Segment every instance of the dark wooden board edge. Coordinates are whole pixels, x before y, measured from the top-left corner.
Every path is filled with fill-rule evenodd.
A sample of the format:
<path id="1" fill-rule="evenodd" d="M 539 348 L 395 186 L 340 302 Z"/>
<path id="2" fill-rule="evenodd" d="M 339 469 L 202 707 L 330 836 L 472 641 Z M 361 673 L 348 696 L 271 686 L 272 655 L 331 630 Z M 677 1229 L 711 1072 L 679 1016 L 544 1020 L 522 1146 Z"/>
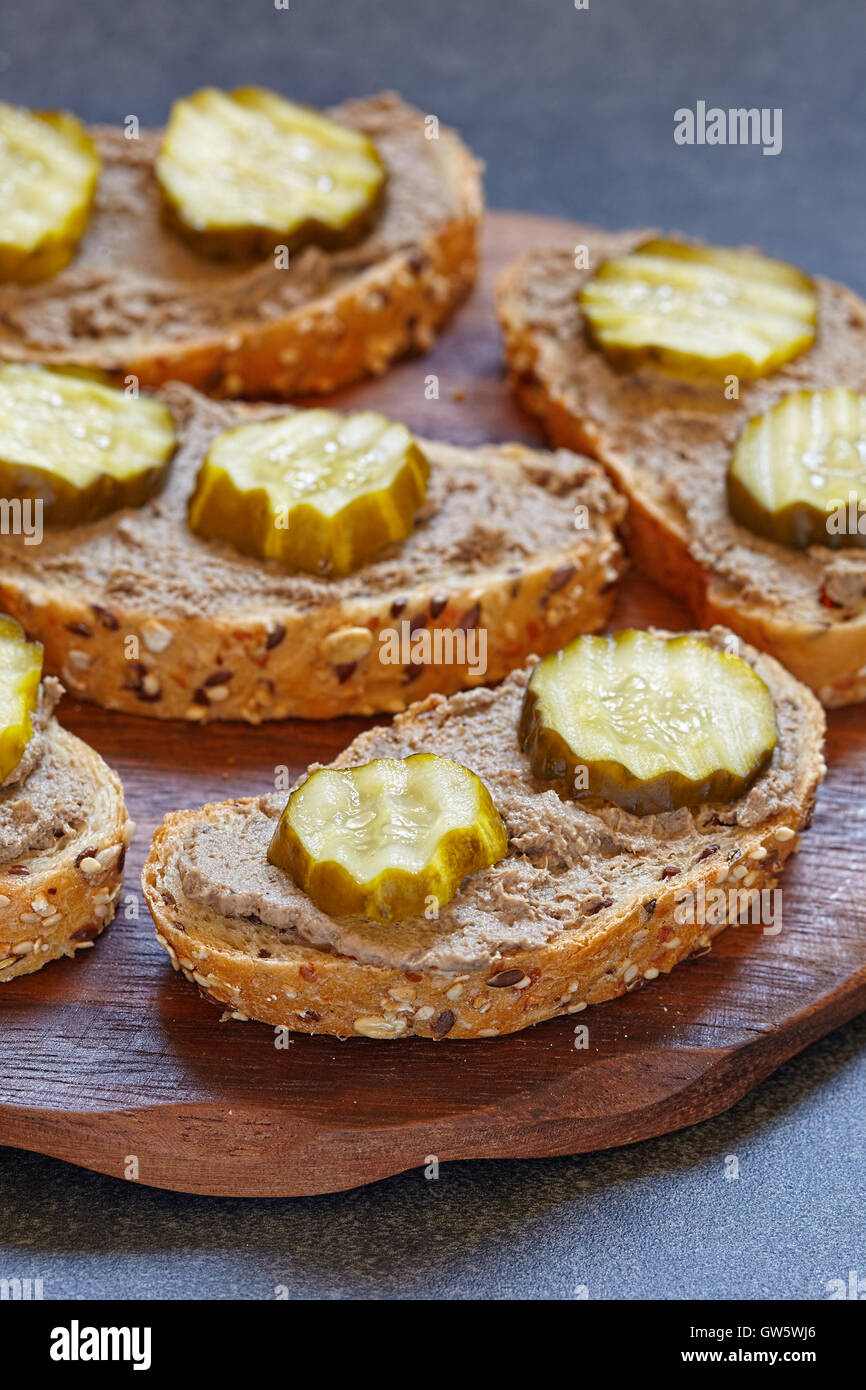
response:
<path id="1" fill-rule="evenodd" d="M 304 1196 L 351 1189 L 424 1165 L 432 1154 L 441 1162 L 480 1158 L 534 1158 L 560 1156 L 628 1145 L 687 1127 L 724 1112 L 791 1057 L 866 1009 L 866 964 L 855 976 L 815 1006 L 791 1017 L 783 1025 L 736 1048 L 636 1051 L 595 1064 L 589 1073 L 590 1087 L 582 1091 L 579 1064 L 557 1089 L 495 1114 L 450 1117 L 440 1125 L 395 1125 L 339 1132 L 288 1121 L 279 1111 L 233 1106 L 230 1144 L 226 1142 L 224 1108 L 214 1104 L 167 1104 L 130 1110 L 79 1112 L 0 1107 L 0 1143 L 42 1153 L 115 1177 L 122 1177 L 127 1155 L 137 1156 L 139 1182 L 162 1189 L 212 1196 Z M 219 1145 L 218 1173 L 202 1174 L 202 1154 Z M 624 1110 L 615 1103 L 630 1092 L 633 1102 Z M 477 1042 L 465 1042 L 469 1062 Z"/>

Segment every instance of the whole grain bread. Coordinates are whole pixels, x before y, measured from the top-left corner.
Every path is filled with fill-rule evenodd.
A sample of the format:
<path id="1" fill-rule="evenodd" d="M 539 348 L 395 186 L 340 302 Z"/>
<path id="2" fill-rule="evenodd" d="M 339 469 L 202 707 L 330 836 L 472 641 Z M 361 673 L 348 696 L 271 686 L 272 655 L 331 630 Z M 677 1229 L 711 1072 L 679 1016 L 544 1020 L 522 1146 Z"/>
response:
<path id="1" fill-rule="evenodd" d="M 725 485 L 727 467 L 736 438 L 746 420 L 765 411 L 791 390 L 844 386 L 866 392 L 866 304 L 847 288 L 818 276 L 819 323 L 815 346 L 766 379 L 738 384 L 738 395 L 729 398 L 722 384 L 685 381 L 654 367 L 631 373 L 618 372 L 588 340 L 577 296 L 583 282 L 607 258 L 626 253 L 653 233 L 647 230 L 612 233 L 587 226 L 576 231 L 575 245 L 533 249 L 505 269 L 498 286 L 498 306 L 512 388 L 523 405 L 540 419 L 551 442 L 599 457 L 630 503 L 625 529 L 628 548 L 638 566 L 684 600 L 702 626 L 720 622 L 778 658 L 832 707 L 866 698 L 866 551 L 813 547 L 804 553 L 760 537 L 734 522 L 728 513 Z"/>
<path id="2" fill-rule="evenodd" d="M 713 936 L 744 913 L 754 919 L 754 895 L 771 889 L 809 822 L 823 771 L 824 715 L 813 695 L 770 657 L 744 646 L 740 649 L 771 689 L 780 733 L 772 763 L 738 802 L 643 819 L 609 810 L 591 813 L 534 781 L 517 740 L 517 717 L 531 666 L 514 673 L 497 689 L 428 697 L 385 726 L 362 733 L 331 766 L 352 766 L 376 757 L 438 751 L 474 769 L 488 787 L 509 831 L 509 854 L 500 863 L 469 877 L 437 920 L 381 927 L 353 919 L 348 927 L 312 910 L 301 920 L 309 900 L 265 861 L 267 845 L 286 794 L 217 803 L 170 814 L 156 832 L 141 880 L 159 941 L 177 968 L 230 1018 L 255 1019 L 296 1031 L 373 1037 L 482 1038 L 513 1031 L 620 996 L 670 971 L 678 962 L 708 949 Z M 211 862 L 216 854 L 227 888 L 203 892 L 197 867 L 202 844 Z M 329 927 L 350 931 L 355 955 L 311 943 Z M 723 886 L 723 909 L 701 913 L 701 895 Z M 290 916 L 268 921 L 274 902 L 289 893 Z M 258 884 L 258 912 L 250 911 L 252 879 Z M 728 643 L 736 638 L 717 630 L 707 640 Z M 480 922 L 487 943 L 479 956 Z M 691 894 L 695 911 L 683 910 Z"/>
<path id="3" fill-rule="evenodd" d="M 58 673 L 71 693 L 113 709 L 165 718 L 248 720 L 392 712 L 429 693 L 500 679 L 532 650 L 550 651 L 580 632 L 598 629 L 609 612 L 623 557 L 615 534 L 625 506 L 596 462 L 564 452 L 548 453 L 513 445 L 466 449 L 421 440 L 432 467 L 427 502 L 409 539 L 390 547 L 356 573 L 336 582 L 293 573 L 191 533 L 186 520 L 187 501 L 208 442 L 220 430 L 286 409 L 211 401 L 186 386 L 174 385 L 162 393 L 174 416 L 181 442 L 163 491 L 150 502 L 68 530 L 49 528 L 38 546 L 19 536 L 0 537 L 0 605 L 44 644 L 46 669 Z M 431 633 L 430 661 L 413 658 L 409 638 L 423 629 Z M 399 650 L 382 644 L 392 632 L 400 638 Z M 486 645 L 485 670 L 477 659 L 482 635 Z"/>
<path id="4" fill-rule="evenodd" d="M 134 139 L 117 129 L 97 126 L 92 132 L 103 164 L 94 210 L 75 258 L 63 271 L 42 285 L 0 285 L 0 359 L 97 368 L 123 378 L 132 374 L 147 388 L 180 379 L 214 394 L 236 397 L 287 397 L 332 391 L 364 375 L 382 373 L 397 355 L 430 348 L 437 331 L 476 279 L 477 229 L 483 204 L 479 165 L 454 131 L 425 117 L 391 92 L 337 106 L 329 114 L 374 138 L 389 174 L 381 215 L 361 242 L 333 254 L 311 246 L 278 263 L 276 257 L 250 266 L 225 265 L 195 254 L 164 223 L 161 195 L 153 171 L 161 133 L 141 130 Z"/>
<path id="5" fill-rule="evenodd" d="M 45 728 L 43 758 L 50 759 L 56 771 L 71 770 L 90 785 L 83 822 L 53 847 L 17 855 L 13 860 L 0 864 L 0 983 L 37 971 L 50 961 L 89 948 L 113 918 L 122 888 L 125 854 L 135 828 L 127 815 L 121 781 L 90 746 L 70 733 L 52 717 Z"/>

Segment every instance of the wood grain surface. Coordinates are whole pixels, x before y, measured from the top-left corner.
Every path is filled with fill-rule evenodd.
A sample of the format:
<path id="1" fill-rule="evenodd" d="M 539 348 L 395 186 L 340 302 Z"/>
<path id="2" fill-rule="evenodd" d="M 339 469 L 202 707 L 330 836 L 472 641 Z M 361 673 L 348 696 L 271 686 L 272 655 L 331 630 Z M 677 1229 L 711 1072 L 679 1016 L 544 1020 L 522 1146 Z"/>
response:
<path id="1" fill-rule="evenodd" d="M 92 951 L 0 988 L 0 1140 L 145 1184 L 206 1194 L 266 1196 L 320 1193 L 360 1185 L 438 1158 L 540 1156 L 626 1144 L 701 1120 L 728 1107 L 785 1059 L 866 1007 L 866 722 L 862 705 L 829 714 L 828 773 L 811 831 L 783 881 L 783 931 L 771 937 L 752 925 L 724 931 L 711 953 L 610 1004 L 500 1039 L 466 1042 L 338 1040 L 300 1035 L 278 1050 L 273 1030 L 260 1024 L 218 1023 L 218 1012 L 172 969 L 156 942 L 137 878 L 154 828 L 168 810 L 273 789 L 274 766 L 329 759 L 369 721 L 191 726 L 116 715 L 66 699 L 60 717 L 120 771 L 138 830 L 128 859 L 125 908 Z M 567 223 L 499 212 L 487 219 L 483 282 L 432 353 L 340 395 L 340 406 L 381 408 L 427 435 L 466 444 L 512 439 L 540 442 L 534 426 L 507 397 L 490 287 L 498 267 L 530 244 L 575 239 Z M 688 626 L 688 614 L 638 574 L 623 585 L 611 626 L 655 622 L 674 628 Z M 589 1029 L 589 1047 L 575 1048 L 575 1024 Z M 438 377 L 439 399 L 424 390 L 431 375 Z"/>

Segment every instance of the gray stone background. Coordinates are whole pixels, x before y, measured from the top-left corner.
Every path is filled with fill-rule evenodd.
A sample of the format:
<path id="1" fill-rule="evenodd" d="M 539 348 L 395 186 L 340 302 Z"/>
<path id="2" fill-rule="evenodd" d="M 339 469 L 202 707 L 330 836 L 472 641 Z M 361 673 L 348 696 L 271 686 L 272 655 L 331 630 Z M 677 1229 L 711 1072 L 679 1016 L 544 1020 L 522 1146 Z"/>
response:
<path id="1" fill-rule="evenodd" d="M 456 126 L 486 162 L 490 204 L 569 216 L 612 226 L 653 223 L 731 241 L 750 241 L 865 289 L 864 13 L 850 0 L 592 0 L 583 12 L 567 0 L 290 0 L 289 11 L 276 11 L 272 0 L 87 0 L 7 0 L 0 18 L 0 99 L 40 106 L 65 106 L 91 119 L 163 121 L 171 98 L 204 83 L 260 82 L 317 105 L 391 86 Z M 793 1060 L 726 1115 L 682 1133 L 623 1150 L 571 1159 L 450 1165 L 431 1183 L 418 1171 L 352 1193 L 314 1199 L 251 1201 L 196 1198 L 150 1191 L 15 1151 L 0 1150 L 0 1275 L 43 1277 L 47 1297 L 268 1298 L 282 1284 L 297 1298 L 569 1298 L 584 1284 L 591 1298 L 825 1298 L 827 1281 L 865 1268 L 866 1019 L 860 1019 Z M 683 148 L 673 144 L 673 112 L 702 99 L 710 105 L 783 108 L 783 150 L 772 158 L 753 148 Z M 740 1179 L 725 1181 L 725 1156 L 738 1157 Z"/>

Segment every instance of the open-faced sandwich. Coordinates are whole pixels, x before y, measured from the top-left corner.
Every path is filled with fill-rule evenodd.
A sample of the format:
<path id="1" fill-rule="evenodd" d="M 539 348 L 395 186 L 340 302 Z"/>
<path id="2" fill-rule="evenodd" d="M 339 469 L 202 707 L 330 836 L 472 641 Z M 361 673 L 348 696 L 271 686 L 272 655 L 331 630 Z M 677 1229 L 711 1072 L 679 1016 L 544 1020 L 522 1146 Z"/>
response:
<path id="1" fill-rule="evenodd" d="M 0 983 L 37 970 L 51 960 L 88 948 L 112 919 L 122 886 L 125 853 L 135 827 L 127 816 L 120 780 L 93 749 L 60 726 L 53 711 L 63 689 L 53 677 L 42 678 L 42 649 L 28 640 L 16 622 L 0 615 Z"/>
<path id="2" fill-rule="evenodd" d="M 552 442 L 589 452 L 600 458 L 629 500 L 628 545 L 640 567 L 687 601 L 701 624 L 725 623 L 749 641 L 772 653 L 832 707 L 866 697 L 866 305 L 840 285 L 749 250 L 707 246 L 679 238 L 660 239 L 645 232 L 608 233 L 586 228 L 576 246 L 533 250 L 509 267 L 499 283 L 499 307 L 512 383 L 521 401 L 542 419 Z"/>
<path id="3" fill-rule="evenodd" d="M 614 528 L 625 507 L 597 463 L 565 452 L 545 453 L 514 445 L 467 449 L 414 439 L 405 427 L 368 410 L 352 414 L 218 403 L 176 384 L 154 397 L 136 396 L 82 377 L 18 364 L 0 365 L 0 495 L 21 510 L 16 534 L 0 536 L 0 600 L 45 647 L 46 662 L 74 694 L 129 712 L 194 720 L 311 717 L 398 710 L 425 694 L 499 679 L 533 651 L 548 652 L 580 632 L 596 630 L 607 617 L 622 559 Z"/>
<path id="4" fill-rule="evenodd" d="M 397 355 L 425 347 L 476 277 L 476 230 L 482 206 L 479 166 L 454 132 L 389 94 L 353 101 L 322 114 L 259 87 L 226 92 L 207 87 L 175 103 L 164 132 L 139 130 L 131 117 L 123 129 L 86 129 L 71 116 L 0 105 L 0 184 L 4 192 L 0 238 L 0 359 L 82 365 L 136 377 L 145 386 L 180 378 L 213 393 L 231 396 L 284 396 L 330 391 L 364 374 L 382 372 Z"/>
<path id="5" fill-rule="evenodd" d="M 775 934 L 783 926 L 772 887 L 808 823 L 823 770 L 823 712 L 812 694 L 774 660 L 719 629 L 690 635 L 628 630 L 607 638 L 587 636 L 510 676 L 497 688 L 427 698 L 384 727 L 361 734 L 329 767 L 311 767 L 292 791 L 173 812 L 156 832 L 142 881 L 159 940 L 175 965 L 228 1014 L 306 1032 L 375 1037 L 488 1038 L 616 997 L 662 975 L 690 954 L 703 952 L 723 926 L 745 919 Z"/>

